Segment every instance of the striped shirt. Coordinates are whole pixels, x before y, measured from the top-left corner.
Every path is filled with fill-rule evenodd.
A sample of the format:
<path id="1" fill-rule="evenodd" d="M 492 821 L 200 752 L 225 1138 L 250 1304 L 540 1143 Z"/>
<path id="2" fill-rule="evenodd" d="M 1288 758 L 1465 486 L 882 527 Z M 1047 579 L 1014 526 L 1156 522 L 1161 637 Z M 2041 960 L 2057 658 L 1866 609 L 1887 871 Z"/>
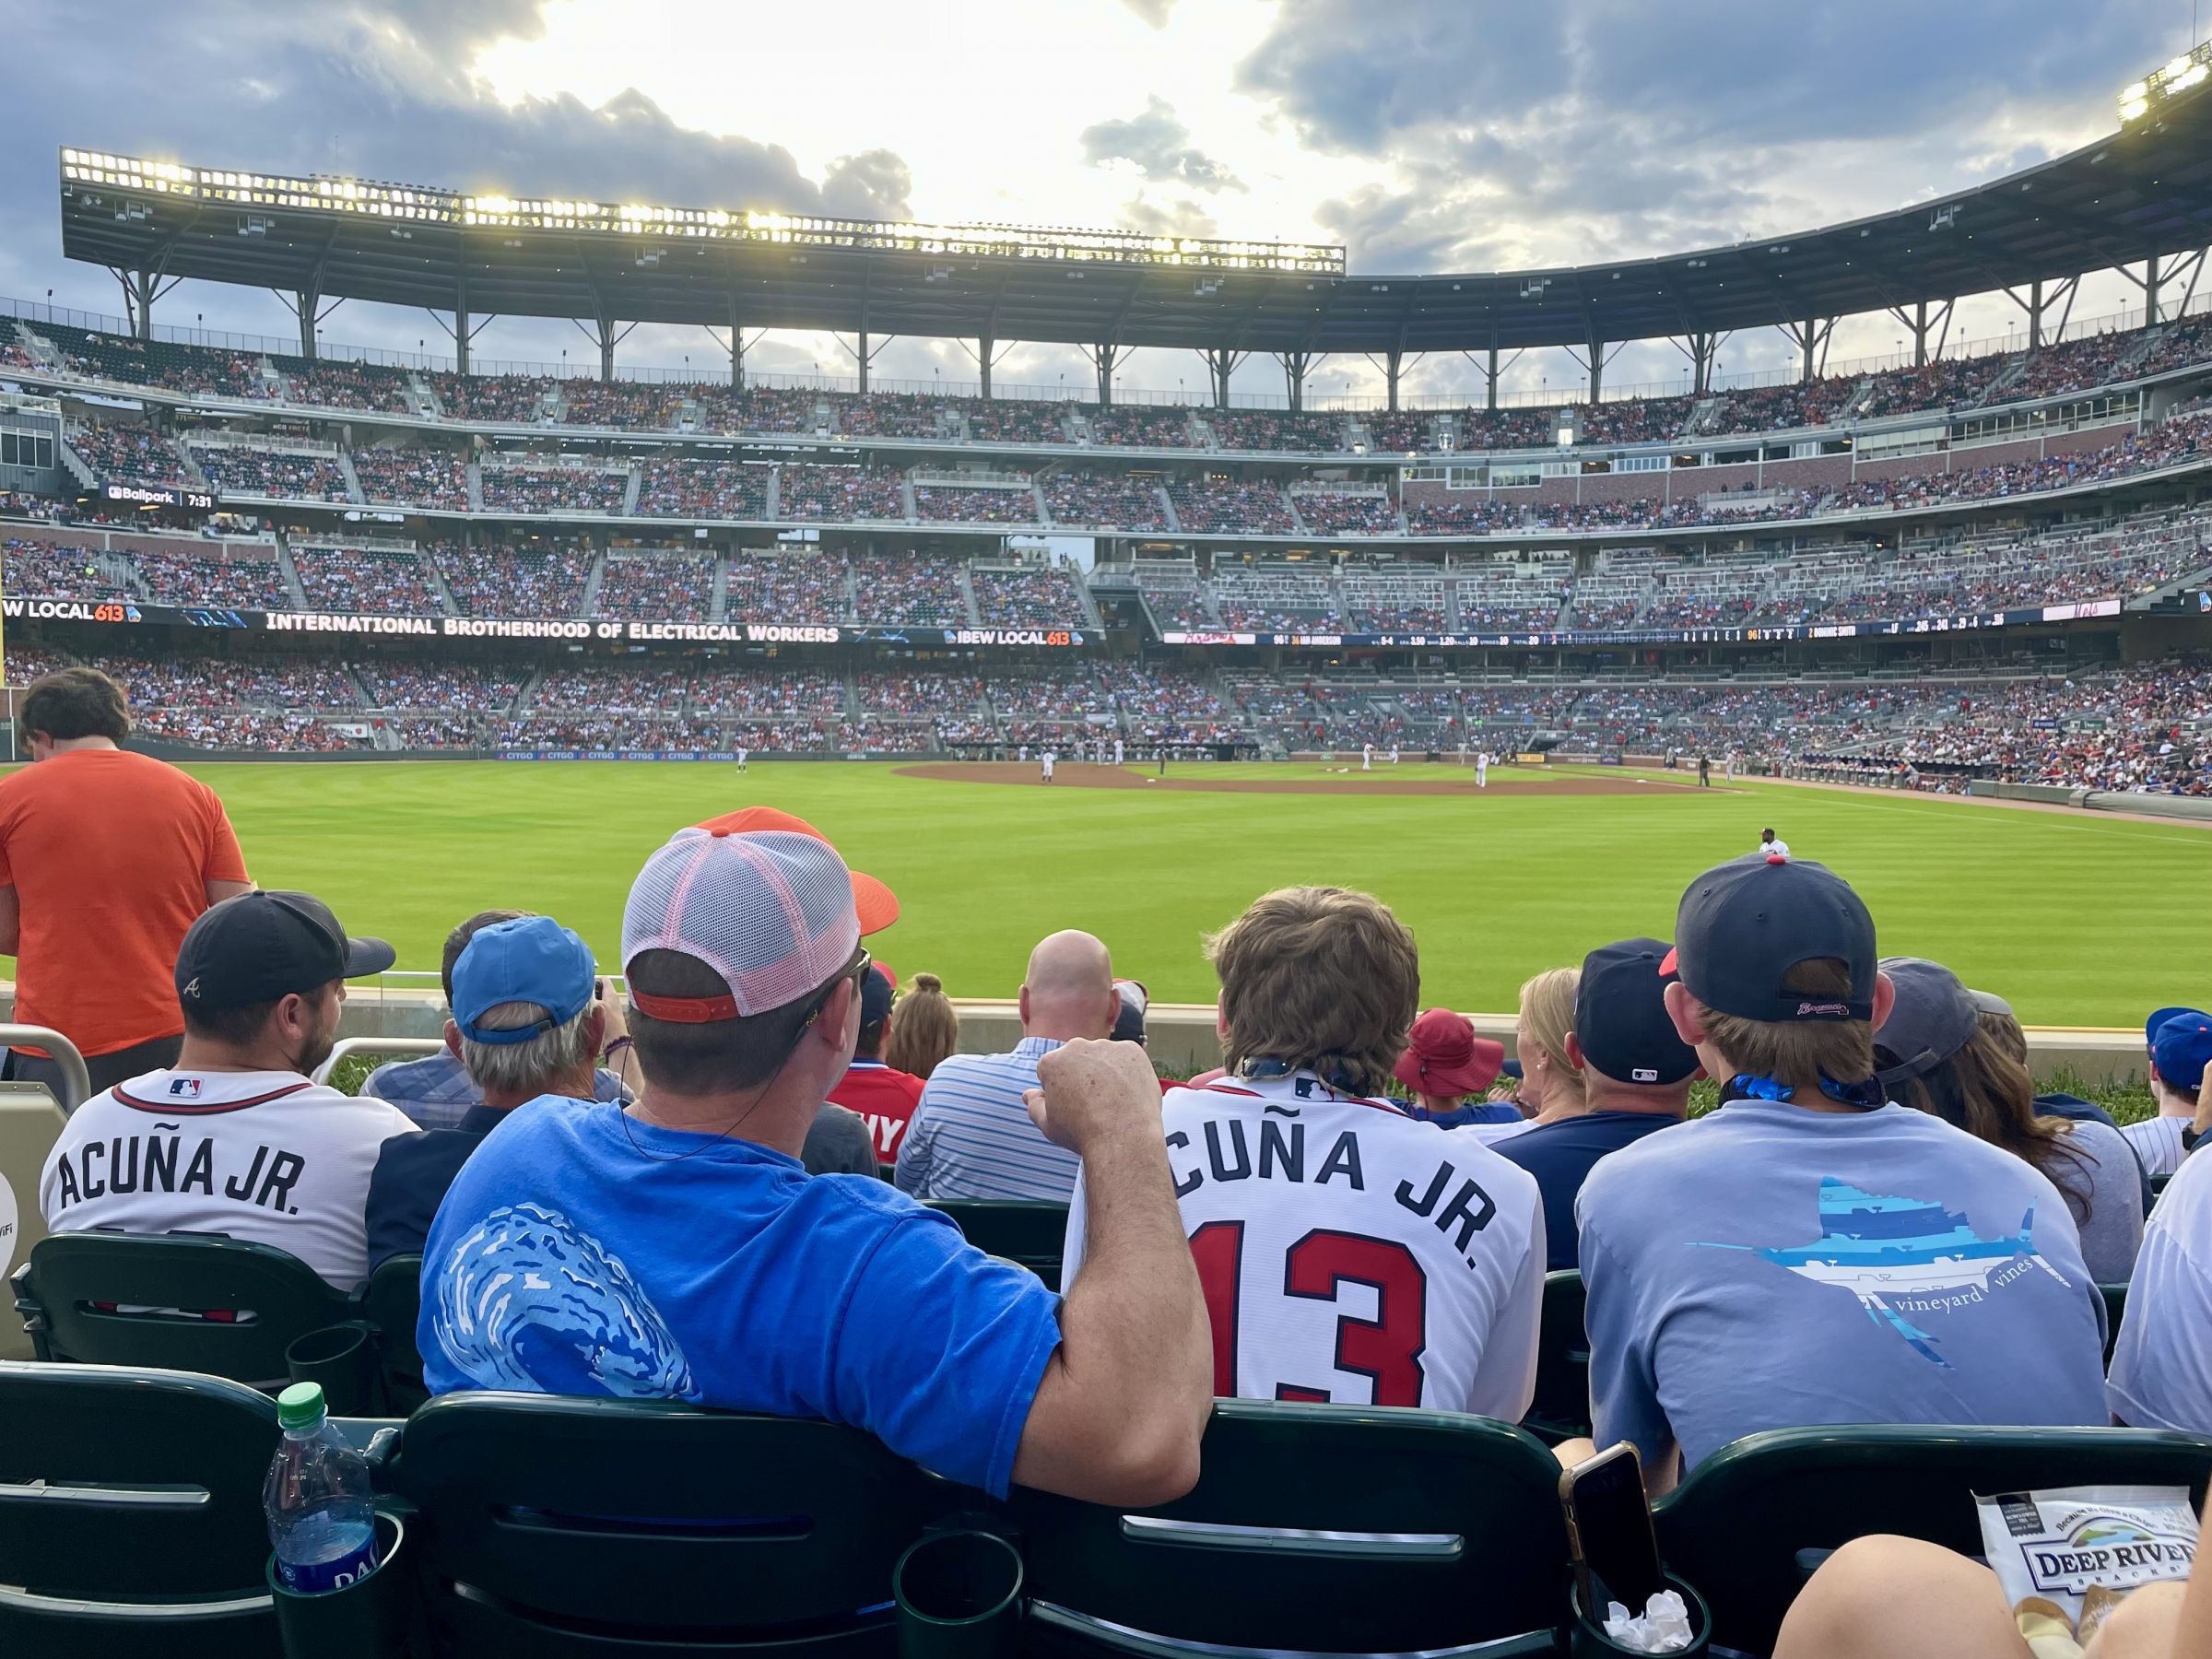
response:
<path id="1" fill-rule="evenodd" d="M 1038 1057 L 1062 1044 L 1056 1040 L 1026 1037 L 1010 1053 L 986 1055 L 955 1054 L 939 1063 L 927 1081 L 899 1148 L 895 1181 L 900 1190 L 920 1198 L 1068 1201 L 1080 1166 L 1077 1155 L 1051 1144 L 1031 1123 L 1023 1100 L 1024 1090 L 1038 1085 Z"/>
<path id="2" fill-rule="evenodd" d="M 2189 1117 L 2159 1115 L 2123 1126 L 2122 1131 L 2142 1163 L 2146 1173 L 2154 1178 L 2177 1172 L 2183 1159 L 2183 1132 L 2189 1127 L 2192 1121 Z"/>

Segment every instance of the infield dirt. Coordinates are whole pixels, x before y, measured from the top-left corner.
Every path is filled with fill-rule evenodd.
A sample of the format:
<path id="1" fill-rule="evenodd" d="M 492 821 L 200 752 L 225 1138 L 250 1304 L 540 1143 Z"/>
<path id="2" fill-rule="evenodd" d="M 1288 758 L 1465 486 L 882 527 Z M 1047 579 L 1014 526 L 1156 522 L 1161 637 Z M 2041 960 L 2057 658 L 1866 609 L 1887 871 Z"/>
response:
<path id="1" fill-rule="evenodd" d="M 1487 794 L 1471 780 L 1395 779 L 1373 773 L 1317 771 L 1311 779 L 1241 779 L 1230 776 L 1158 776 L 1137 768 L 1065 762 L 1058 765 L 1052 787 L 1265 794 L 1434 796 L 1477 796 Z M 1493 773 L 1491 790 L 1519 797 L 1647 795 L 1659 793 L 1697 793 L 1697 785 L 1628 777 L 1551 776 L 1531 771 L 1500 770 Z M 1041 786 L 1036 764 L 1019 762 L 942 762 L 897 767 L 900 775 L 955 782 Z"/>

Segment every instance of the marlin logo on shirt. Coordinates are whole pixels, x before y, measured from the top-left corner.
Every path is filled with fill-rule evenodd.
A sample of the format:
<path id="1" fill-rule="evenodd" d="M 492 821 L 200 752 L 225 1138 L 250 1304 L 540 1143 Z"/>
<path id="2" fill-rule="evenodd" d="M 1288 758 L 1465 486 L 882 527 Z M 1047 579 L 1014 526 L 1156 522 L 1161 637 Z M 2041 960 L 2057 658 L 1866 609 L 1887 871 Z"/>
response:
<path id="1" fill-rule="evenodd" d="M 2040 1255 L 2032 1241 L 2033 1206 L 2029 1206 L 2017 1234 L 1985 1238 L 1974 1233 L 1963 1213 L 1947 1210 L 1940 1203 L 1865 1193 L 1834 1177 L 1823 1177 L 1818 1195 L 1821 1237 L 1806 1245 L 1770 1247 L 1699 1242 L 1692 1247 L 1749 1252 L 1814 1282 L 1837 1285 L 1851 1291 L 1876 1324 L 1893 1330 L 1925 1359 L 1949 1370 L 1949 1363 L 1936 1350 L 1936 1338 L 1904 1316 L 1950 1311 L 1983 1301 L 1994 1283 L 1999 1288 L 2039 1267 L 2064 1286 L 2069 1283 Z"/>

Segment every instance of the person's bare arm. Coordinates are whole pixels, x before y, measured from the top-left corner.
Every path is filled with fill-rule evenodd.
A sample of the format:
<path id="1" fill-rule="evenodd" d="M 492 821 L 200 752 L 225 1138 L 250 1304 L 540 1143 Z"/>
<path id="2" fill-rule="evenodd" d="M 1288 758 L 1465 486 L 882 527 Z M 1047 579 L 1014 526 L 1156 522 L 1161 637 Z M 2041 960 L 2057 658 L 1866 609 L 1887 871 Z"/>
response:
<path id="1" fill-rule="evenodd" d="M 1017 1483 L 1096 1502 L 1148 1508 L 1185 1494 L 1198 1478 L 1200 1441 L 1212 1406 L 1212 1349 L 1204 1298 L 1176 1204 L 1159 1116 L 1160 1092 L 1143 1049 L 1133 1044 L 1081 1040 L 1043 1055 L 1039 1067 L 1041 1088 L 1029 1093 L 1030 1112 L 1048 1137 L 1082 1157 L 1088 1209 L 1083 1271 L 1061 1307 L 1061 1345 L 1046 1367 L 1025 1425 L 1011 1474 Z"/>
<path id="2" fill-rule="evenodd" d="M 18 890 L 11 884 L 0 886 L 0 955 L 15 956 L 19 951 L 20 907 Z"/>
<path id="3" fill-rule="evenodd" d="M 210 908 L 225 900 L 253 890 L 253 884 L 249 881 L 232 881 L 209 879 L 204 883 L 206 904 Z"/>

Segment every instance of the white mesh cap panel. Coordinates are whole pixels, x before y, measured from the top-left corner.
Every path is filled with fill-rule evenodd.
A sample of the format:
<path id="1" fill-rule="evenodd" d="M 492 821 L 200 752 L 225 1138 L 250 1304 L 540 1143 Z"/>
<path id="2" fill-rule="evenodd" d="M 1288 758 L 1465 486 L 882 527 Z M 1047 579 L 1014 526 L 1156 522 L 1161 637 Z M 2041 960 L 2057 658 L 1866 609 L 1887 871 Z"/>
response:
<path id="1" fill-rule="evenodd" d="M 859 943 L 859 927 L 847 867 L 832 847 L 813 836 L 779 831 L 724 836 L 688 827 L 654 853 L 636 879 L 626 905 L 621 936 L 625 971 L 640 952 L 651 949 L 677 950 L 706 963 L 722 976 L 744 1017 L 794 1002 L 826 983 L 851 960 Z"/>

